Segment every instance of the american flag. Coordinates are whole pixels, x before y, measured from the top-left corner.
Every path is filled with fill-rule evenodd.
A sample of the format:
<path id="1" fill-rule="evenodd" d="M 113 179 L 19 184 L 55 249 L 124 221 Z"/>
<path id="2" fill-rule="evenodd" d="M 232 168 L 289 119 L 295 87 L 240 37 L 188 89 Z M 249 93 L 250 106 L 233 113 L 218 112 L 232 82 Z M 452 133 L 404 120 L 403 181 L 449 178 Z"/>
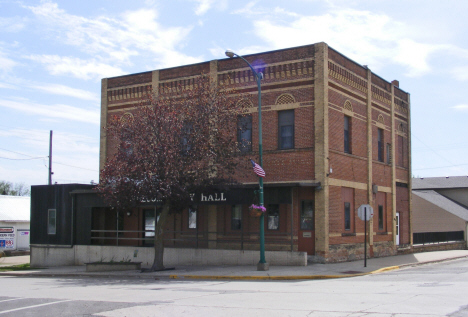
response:
<path id="1" fill-rule="evenodd" d="M 250 158 L 251 164 L 252 162 L 254 172 L 260 177 L 265 177 L 265 172 L 262 168 L 261 166 L 256 163 L 251 159 Z"/>

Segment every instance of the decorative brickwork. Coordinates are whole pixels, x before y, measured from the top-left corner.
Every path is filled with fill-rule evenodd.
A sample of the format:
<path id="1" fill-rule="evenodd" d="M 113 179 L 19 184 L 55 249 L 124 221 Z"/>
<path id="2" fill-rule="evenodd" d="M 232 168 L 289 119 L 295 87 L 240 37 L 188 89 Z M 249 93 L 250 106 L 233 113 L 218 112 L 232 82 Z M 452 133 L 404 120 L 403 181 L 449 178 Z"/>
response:
<path id="1" fill-rule="evenodd" d="M 262 81 L 263 166 L 266 172 L 265 185 L 282 188 L 292 202 L 279 204 L 279 226 L 277 231 L 268 231 L 267 250 L 305 251 L 320 262 L 334 262 L 364 259 L 364 222 L 357 217 L 357 207 L 369 203 L 377 214 L 379 204 L 384 206 L 383 228 L 379 227 L 378 219 L 368 222 L 368 249 L 374 257 L 396 254 L 394 219 L 396 211 L 400 213 L 400 244 L 411 244 L 410 209 L 410 140 L 409 95 L 391 83 L 374 74 L 365 66 L 360 65 L 323 43 L 244 56 L 264 77 Z M 215 83 L 228 90 L 233 89 L 232 97 L 243 96 L 238 102 L 247 104 L 252 120 L 251 129 L 252 151 L 246 154 L 246 165 L 249 157 L 258 161 L 258 112 L 257 84 L 251 69 L 240 58 L 232 58 L 107 79 L 103 80 L 101 118 L 104 127 L 109 113 L 129 118 L 131 111 L 149 92 L 175 99 L 182 91 L 193 88 L 196 76 L 202 73 L 211 75 Z M 240 244 L 231 241 L 240 232 L 231 229 L 231 204 L 200 207 L 199 232 L 209 228 L 210 233 L 203 234 L 212 241 L 202 247 L 239 248 Z M 258 234 L 246 234 L 258 230 L 258 219 L 248 219 L 248 205 L 242 203 L 242 226 L 246 235 L 244 249 L 257 250 Z M 292 136 L 294 147 L 284 150 L 278 149 L 282 131 L 278 121 L 279 111 L 294 111 L 293 128 L 283 135 Z M 314 201 L 314 229 L 307 231 L 300 228 L 302 200 Z M 187 224 L 187 213 L 170 218 L 171 230 L 183 231 Z M 101 168 L 106 158 L 115 152 L 101 131 Z M 238 181 L 247 185 L 259 184 L 256 174 L 239 175 Z M 377 136 L 381 128 L 384 160 L 379 161 Z M 347 219 L 343 208 L 346 201 L 354 208 Z M 349 149 L 345 151 L 345 138 L 349 138 Z M 345 115 L 349 128 L 344 134 Z M 348 219 L 351 225 L 349 230 L 344 227 Z M 237 139 L 237 132 L 233 131 L 233 139 Z M 397 182 L 406 186 L 394 186 Z"/>

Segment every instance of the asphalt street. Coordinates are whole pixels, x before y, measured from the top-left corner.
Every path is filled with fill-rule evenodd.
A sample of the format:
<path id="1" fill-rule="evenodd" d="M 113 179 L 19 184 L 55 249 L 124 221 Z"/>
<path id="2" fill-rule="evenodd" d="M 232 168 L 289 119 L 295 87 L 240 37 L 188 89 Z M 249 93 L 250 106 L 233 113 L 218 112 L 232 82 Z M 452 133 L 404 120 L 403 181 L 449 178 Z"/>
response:
<path id="1" fill-rule="evenodd" d="M 379 316 L 468 316 L 468 262 L 466 258 L 439 263 L 403 268 L 398 270 L 363 276 L 338 279 L 321 280 L 273 281 L 211 281 L 156 279 L 129 279 L 84 277 L 76 278 L 25 277 L 0 276 L 0 316 L 200 316 Z"/>

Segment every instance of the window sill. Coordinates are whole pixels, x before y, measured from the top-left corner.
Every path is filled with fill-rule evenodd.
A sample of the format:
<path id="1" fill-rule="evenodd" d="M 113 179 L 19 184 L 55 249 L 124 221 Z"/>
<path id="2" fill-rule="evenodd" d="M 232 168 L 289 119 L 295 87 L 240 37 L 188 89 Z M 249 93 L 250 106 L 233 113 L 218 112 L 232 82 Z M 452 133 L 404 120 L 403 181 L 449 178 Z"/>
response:
<path id="1" fill-rule="evenodd" d="M 342 237 L 349 236 L 356 236 L 356 233 L 352 233 L 350 232 L 348 233 L 342 233 L 342 235 L 341 233 Z"/>

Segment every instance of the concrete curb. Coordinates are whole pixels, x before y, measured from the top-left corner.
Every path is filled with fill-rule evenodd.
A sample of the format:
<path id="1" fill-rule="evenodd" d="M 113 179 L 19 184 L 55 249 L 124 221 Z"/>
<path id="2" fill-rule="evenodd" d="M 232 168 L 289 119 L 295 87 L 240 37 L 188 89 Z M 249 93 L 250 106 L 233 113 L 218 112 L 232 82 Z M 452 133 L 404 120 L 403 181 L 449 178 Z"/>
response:
<path id="1" fill-rule="evenodd" d="M 162 279 L 193 280 L 248 280 L 252 281 L 273 280 L 308 280 L 329 279 L 346 278 L 370 275 L 396 270 L 407 267 L 417 266 L 467 258 L 468 256 L 459 256 L 457 257 L 433 260 L 420 262 L 416 262 L 381 268 L 373 271 L 353 274 L 325 275 L 305 275 L 259 276 L 250 276 L 204 275 L 166 275 L 126 274 L 90 273 L 81 272 L 75 273 L 66 273 L 32 272 L 22 271 L 0 272 L 0 276 L 25 277 L 48 277 L 71 278 L 104 278 L 127 279 L 154 279 L 158 280 Z"/>
<path id="2" fill-rule="evenodd" d="M 401 268 L 398 266 L 392 266 L 368 272 L 362 273 L 351 274 L 331 275 L 302 275 L 280 276 L 220 276 L 198 275 L 170 275 L 169 278 L 172 279 L 188 279 L 211 280 L 304 280 L 327 279 L 348 278 L 362 276 L 379 273 L 387 271 L 395 270 Z"/>

